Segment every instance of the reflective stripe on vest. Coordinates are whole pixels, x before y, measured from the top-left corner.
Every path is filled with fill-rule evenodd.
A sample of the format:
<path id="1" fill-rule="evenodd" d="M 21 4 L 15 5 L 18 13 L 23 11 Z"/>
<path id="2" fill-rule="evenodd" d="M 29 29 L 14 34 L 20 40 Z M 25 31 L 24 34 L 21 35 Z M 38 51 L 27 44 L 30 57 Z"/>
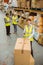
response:
<path id="1" fill-rule="evenodd" d="M 12 24 L 17 24 L 17 20 L 16 22 L 17 19 L 17 16 L 14 17 L 13 15 L 12 20 Z"/>
<path id="2" fill-rule="evenodd" d="M 5 16 L 6 21 L 9 21 L 5 23 L 5 26 L 10 26 L 10 21 L 9 23 L 10 19 L 10 18 L 6 16 L 6 18 Z"/>

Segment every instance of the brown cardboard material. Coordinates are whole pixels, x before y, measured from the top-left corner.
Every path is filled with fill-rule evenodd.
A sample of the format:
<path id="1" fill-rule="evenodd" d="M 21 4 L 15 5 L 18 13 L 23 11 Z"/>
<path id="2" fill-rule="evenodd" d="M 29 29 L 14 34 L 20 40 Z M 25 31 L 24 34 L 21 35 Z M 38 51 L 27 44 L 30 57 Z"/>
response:
<path id="1" fill-rule="evenodd" d="M 18 7 L 21 7 L 21 1 L 19 0 L 17 0 Z"/>
<path id="2" fill-rule="evenodd" d="M 30 6 L 30 2 L 28 1 L 27 1 L 27 6 L 28 10 L 30 7 L 29 4 Z"/>
<path id="3" fill-rule="evenodd" d="M 35 63 L 35 61 L 31 55 L 30 57 L 30 65 L 34 65 Z"/>
<path id="4" fill-rule="evenodd" d="M 14 59 L 15 63 L 14 61 L 15 65 L 30 65 L 29 62 L 30 64 L 30 60 L 31 52 L 30 41 L 27 39 L 22 38 L 18 38 L 14 49 Z"/>
<path id="5" fill-rule="evenodd" d="M 21 2 L 21 7 L 24 8 L 26 7 L 26 2 Z"/>
<path id="6" fill-rule="evenodd" d="M 43 36 L 41 34 L 38 39 L 38 43 L 41 45 L 43 45 Z"/>

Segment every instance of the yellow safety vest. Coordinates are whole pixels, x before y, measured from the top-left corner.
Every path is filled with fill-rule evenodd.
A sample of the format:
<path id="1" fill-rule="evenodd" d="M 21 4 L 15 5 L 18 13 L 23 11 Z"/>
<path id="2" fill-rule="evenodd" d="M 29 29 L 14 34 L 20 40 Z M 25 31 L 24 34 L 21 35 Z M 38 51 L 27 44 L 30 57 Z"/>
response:
<path id="1" fill-rule="evenodd" d="M 16 22 L 17 19 L 17 16 L 14 17 L 13 15 L 12 20 L 12 24 L 17 24 L 17 20 Z"/>
<path id="2" fill-rule="evenodd" d="M 25 27 L 25 31 L 24 38 L 27 38 L 31 36 L 33 28 L 31 25 L 29 29 L 27 25 Z M 33 41 L 33 37 L 28 40 Z"/>
<path id="3" fill-rule="evenodd" d="M 10 18 L 6 16 L 6 18 L 5 16 L 6 21 L 9 21 L 5 23 L 5 26 L 10 26 L 10 21 L 9 23 L 10 19 Z"/>

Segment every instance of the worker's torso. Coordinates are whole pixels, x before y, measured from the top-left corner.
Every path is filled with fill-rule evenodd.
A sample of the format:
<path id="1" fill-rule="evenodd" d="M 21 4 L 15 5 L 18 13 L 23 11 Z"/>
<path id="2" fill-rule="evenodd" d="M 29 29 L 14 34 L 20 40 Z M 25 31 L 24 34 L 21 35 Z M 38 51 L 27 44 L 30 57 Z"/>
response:
<path id="1" fill-rule="evenodd" d="M 27 38 L 30 36 L 31 36 L 33 28 L 33 26 L 32 25 L 28 26 L 26 24 L 25 29 L 25 33 L 24 37 Z M 33 37 L 29 39 L 31 40 L 29 41 L 33 41 Z"/>
<path id="2" fill-rule="evenodd" d="M 13 15 L 12 20 L 12 24 L 17 24 L 17 20 L 16 22 L 17 19 L 17 16 L 14 17 Z"/>
<path id="3" fill-rule="evenodd" d="M 10 18 L 6 16 L 5 19 L 6 19 L 5 24 L 5 26 L 10 26 Z"/>

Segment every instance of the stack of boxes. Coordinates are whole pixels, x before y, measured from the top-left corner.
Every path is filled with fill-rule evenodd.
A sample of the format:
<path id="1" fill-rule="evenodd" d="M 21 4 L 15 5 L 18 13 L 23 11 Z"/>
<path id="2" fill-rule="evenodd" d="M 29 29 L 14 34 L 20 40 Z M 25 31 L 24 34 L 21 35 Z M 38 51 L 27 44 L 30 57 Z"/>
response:
<path id="1" fill-rule="evenodd" d="M 21 8 L 26 8 L 26 0 L 21 0 Z"/>
<path id="2" fill-rule="evenodd" d="M 18 7 L 21 7 L 21 3 L 20 0 L 17 0 L 17 3 Z"/>
<path id="3" fill-rule="evenodd" d="M 39 19 L 38 27 L 39 27 L 38 31 L 39 33 L 43 33 L 43 18 L 41 16 Z"/>
<path id="4" fill-rule="evenodd" d="M 38 40 L 39 44 L 43 45 L 43 17 L 40 17 L 39 19 L 38 28 L 38 32 L 40 35 L 39 34 L 39 39 Z"/>
<path id="5" fill-rule="evenodd" d="M 24 8 L 28 8 L 29 10 L 29 0 L 17 0 L 18 6 L 19 7 Z"/>
<path id="6" fill-rule="evenodd" d="M 27 0 L 27 7 L 29 10 L 30 6 L 30 2 L 31 1 Z"/>
<path id="7" fill-rule="evenodd" d="M 28 39 L 18 38 L 14 49 L 14 62 L 15 60 L 14 65 L 34 65 L 34 60 L 31 54 L 31 48 L 30 43 Z"/>

